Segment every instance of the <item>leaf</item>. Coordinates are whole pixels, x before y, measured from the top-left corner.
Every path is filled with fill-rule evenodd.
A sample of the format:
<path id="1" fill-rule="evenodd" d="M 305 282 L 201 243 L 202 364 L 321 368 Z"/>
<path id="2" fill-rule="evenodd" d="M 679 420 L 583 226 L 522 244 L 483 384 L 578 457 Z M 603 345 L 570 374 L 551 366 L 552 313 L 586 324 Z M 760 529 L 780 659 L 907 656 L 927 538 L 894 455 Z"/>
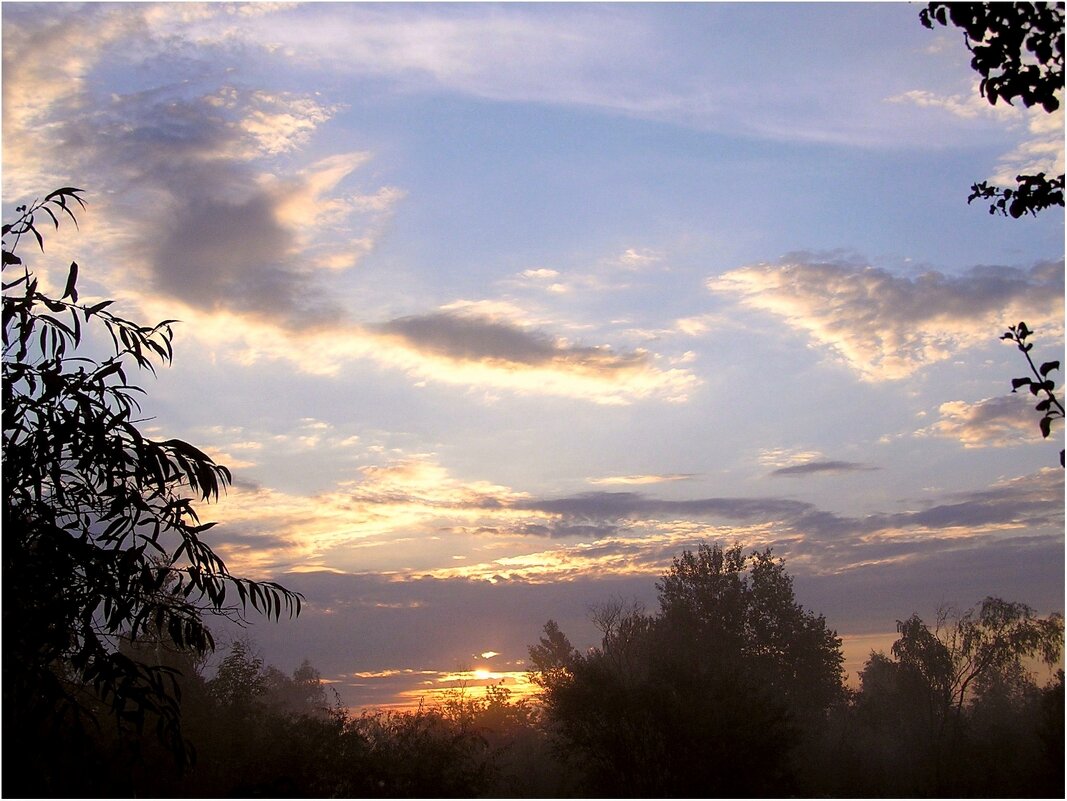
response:
<path id="1" fill-rule="evenodd" d="M 1041 418 L 1039 423 L 1040 429 L 1044 438 L 1048 438 L 1051 433 L 1051 425 L 1053 418 L 1048 416 Z"/>
<path id="2" fill-rule="evenodd" d="M 99 381 L 121 370 L 121 362 L 113 361 L 97 372 L 95 374 L 94 378 Z"/>
<path id="3" fill-rule="evenodd" d="M 1039 369 L 1040 374 L 1044 377 L 1052 370 L 1060 369 L 1060 362 L 1056 360 L 1043 363 Z"/>
<path id="4" fill-rule="evenodd" d="M 78 276 L 78 264 L 73 260 L 70 266 L 66 285 L 63 293 L 60 299 L 70 297 L 72 301 L 76 303 L 78 299 L 76 284 Z"/>
<path id="5" fill-rule="evenodd" d="M 1021 387 L 1029 385 L 1032 383 L 1032 379 L 1025 377 L 1020 378 L 1016 378 L 1011 380 L 1012 386 L 1012 393 L 1016 392 Z"/>
<path id="6" fill-rule="evenodd" d="M 65 186 L 54 190 L 44 197 L 44 201 L 47 202 L 59 197 L 66 196 L 71 196 L 80 202 L 82 201 L 77 197 L 78 193 L 82 193 L 86 190 L 69 186 Z"/>
<path id="7" fill-rule="evenodd" d="M 112 300 L 106 300 L 85 309 L 85 313 L 87 316 L 97 314 L 104 309 L 115 302 Z"/>

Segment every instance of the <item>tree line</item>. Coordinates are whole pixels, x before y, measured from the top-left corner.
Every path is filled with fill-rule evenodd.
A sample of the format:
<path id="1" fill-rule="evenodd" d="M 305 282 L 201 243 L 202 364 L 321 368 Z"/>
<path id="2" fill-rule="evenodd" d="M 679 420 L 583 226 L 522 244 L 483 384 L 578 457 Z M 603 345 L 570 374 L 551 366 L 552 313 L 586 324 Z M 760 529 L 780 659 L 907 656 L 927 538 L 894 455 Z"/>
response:
<path id="1" fill-rule="evenodd" d="M 100 715 L 98 727 L 53 730 L 46 752 L 18 746 L 22 759 L 8 760 L 11 737 L 5 737 L 5 795 L 125 797 L 781 797 L 1059 797 L 1064 783 L 1064 671 L 1041 685 L 1033 666 L 1061 664 L 1064 628 L 1062 615 L 1039 616 L 1026 605 L 989 597 L 965 613 L 942 609 L 931 624 L 914 615 L 897 622 L 898 636 L 889 653 L 871 652 L 853 690 L 846 685 L 840 639 L 822 617 L 798 604 L 784 561 L 765 551 L 703 543 L 681 554 L 657 583 L 659 608 L 652 612 L 614 599 L 592 609 L 602 639 L 598 646 L 579 652 L 552 620 L 529 650 L 529 675 L 541 692 L 518 699 L 501 683 L 479 694 L 461 687 L 412 711 L 348 710 L 307 660 L 290 675 L 265 664 L 247 639 L 233 642 L 214 671 L 196 651 L 177 645 L 164 634 L 121 646 L 126 658 L 176 676 L 188 760 L 178 759 L 171 745 L 152 730 L 107 725 L 101 699 L 84 686 L 86 701 Z"/>

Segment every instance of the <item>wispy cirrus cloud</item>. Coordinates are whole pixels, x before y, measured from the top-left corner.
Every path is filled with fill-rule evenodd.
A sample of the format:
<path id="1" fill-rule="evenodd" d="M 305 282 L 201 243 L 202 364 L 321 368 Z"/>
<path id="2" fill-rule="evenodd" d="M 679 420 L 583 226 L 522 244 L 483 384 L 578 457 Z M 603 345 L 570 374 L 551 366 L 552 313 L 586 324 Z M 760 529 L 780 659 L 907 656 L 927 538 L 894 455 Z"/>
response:
<path id="1" fill-rule="evenodd" d="M 1050 115 L 1035 109 L 1031 111 L 1027 124 L 1028 136 L 1025 140 L 999 159 L 995 170 L 989 180 L 996 185 L 1013 185 L 1019 174 L 1035 174 L 1043 172 L 1051 176 L 1064 174 L 1064 112 L 1061 95 L 1061 107 Z"/>
<path id="2" fill-rule="evenodd" d="M 987 341 L 990 330 L 999 330 L 1004 320 L 1025 319 L 1059 337 L 1063 330 L 1063 261 L 1040 263 L 1027 270 L 1004 267 L 975 267 L 956 277 L 932 271 L 910 279 L 857 261 L 825 260 L 809 254 L 792 254 L 773 264 L 759 264 L 735 269 L 707 280 L 710 291 L 732 297 L 744 307 L 778 316 L 786 325 L 832 351 L 868 382 L 901 379 L 926 366 L 942 361 L 964 349 Z"/>
<path id="3" fill-rule="evenodd" d="M 299 5 L 239 21 L 222 12 L 183 22 L 184 35 L 211 46 L 267 51 L 270 59 L 303 70 L 326 70 L 356 80 L 388 81 L 411 93 L 450 92 L 490 100 L 575 106 L 696 128 L 790 140 L 827 141 L 846 144 L 939 146 L 939 137 L 930 136 L 930 115 L 895 114 L 894 125 L 886 126 L 883 97 L 916 96 L 922 99 L 939 97 L 931 88 L 908 93 L 920 70 L 907 77 L 883 69 L 877 26 L 859 27 L 853 34 L 871 41 L 869 59 L 853 62 L 849 79 L 834 75 L 824 54 L 835 50 L 827 37 L 829 12 L 813 13 L 800 34 L 774 30 L 760 9 L 745 15 L 745 23 L 762 34 L 740 40 L 716 9 L 707 8 L 672 19 L 652 8 L 623 13 L 611 6 L 546 8 L 499 5 L 472 7 L 429 6 L 397 11 L 387 6 Z M 777 82 L 753 92 L 751 83 L 774 74 Z"/>
<path id="4" fill-rule="evenodd" d="M 1013 119 L 1020 119 L 1026 111 L 1004 103 L 993 106 L 981 95 L 978 82 L 974 80 L 968 92 L 952 94 L 940 94 L 926 89 L 913 89 L 886 98 L 886 102 L 897 104 L 909 104 L 924 108 L 941 110 L 953 116 L 968 119 L 974 119 L 980 117 L 997 117 Z"/>
<path id="5" fill-rule="evenodd" d="M 904 511 L 845 516 L 796 499 L 777 497 L 720 497 L 665 499 L 634 492 L 594 492 L 556 498 L 540 498 L 487 482 L 458 480 L 433 459 L 415 458 L 361 469 L 359 478 L 341 483 L 332 491 L 304 497 L 258 488 L 237 491 L 221 503 L 223 551 L 246 568 L 279 570 L 287 565 L 313 566 L 345 562 L 341 554 L 355 546 L 355 562 L 365 561 L 369 548 L 393 547 L 398 537 L 419 539 L 444 553 L 459 548 L 463 557 L 451 564 L 415 568 L 411 575 L 539 582 L 660 572 L 680 549 L 706 539 L 776 547 L 798 568 L 821 574 L 846 572 L 884 561 L 903 562 L 936 551 L 949 551 L 1022 535 L 1063 538 L 1063 475 L 1051 470 L 999 482 L 983 490 L 934 496 Z M 523 548 L 517 543 L 552 540 L 551 548 Z M 503 554 L 486 559 L 497 543 L 509 543 Z"/>
<path id="6" fill-rule="evenodd" d="M 402 536 L 426 537 L 458 527 L 476 528 L 487 525 L 519 527 L 549 518 L 517 507 L 524 494 L 488 482 L 458 480 L 431 457 L 413 456 L 407 459 L 358 468 L 356 478 L 341 481 L 328 491 L 306 495 L 255 485 L 236 484 L 211 513 L 226 522 L 219 530 L 220 552 L 243 570 L 264 574 L 286 569 L 326 567 L 325 555 L 338 549 L 377 547 L 394 543 Z"/>
<path id="7" fill-rule="evenodd" d="M 260 574 L 347 567 L 371 568 L 402 542 L 417 543 L 414 562 L 405 569 L 392 560 L 391 575 L 538 583 L 659 574 L 682 548 L 692 548 L 699 541 L 743 542 L 752 547 L 774 547 L 795 569 L 815 575 L 843 574 L 881 564 L 903 565 L 940 553 L 985 546 L 1014 537 L 1063 538 L 1063 475 L 1054 469 L 1001 481 L 980 490 L 934 495 L 900 509 L 847 516 L 804 500 L 773 495 L 666 498 L 640 492 L 597 491 L 557 497 L 541 497 L 492 482 L 459 478 L 430 455 L 414 456 L 363 466 L 327 491 L 304 495 L 245 483 L 234 487 L 211 514 L 225 522 L 216 529 L 219 549 L 238 570 Z M 812 471 L 865 469 L 861 465 L 835 466 L 831 460 L 817 460 Z M 322 450 L 324 444 L 309 438 L 305 447 Z M 243 432 L 231 432 L 235 444 L 242 442 Z M 299 431 L 317 432 L 312 420 Z"/>

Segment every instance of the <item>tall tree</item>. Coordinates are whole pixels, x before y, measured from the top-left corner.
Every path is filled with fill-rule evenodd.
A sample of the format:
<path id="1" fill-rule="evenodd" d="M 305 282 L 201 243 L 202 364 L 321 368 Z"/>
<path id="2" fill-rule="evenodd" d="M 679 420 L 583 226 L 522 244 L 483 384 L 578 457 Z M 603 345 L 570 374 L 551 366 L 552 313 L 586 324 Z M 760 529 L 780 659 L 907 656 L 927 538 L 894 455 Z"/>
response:
<path id="1" fill-rule="evenodd" d="M 179 439 L 155 440 L 139 430 L 139 388 L 128 381 L 131 368 L 153 370 L 172 359 L 172 320 L 145 327 L 111 312 L 112 301 L 79 303 L 77 262 L 70 264 L 60 297 L 49 296 L 18 250 L 27 238 L 44 250 L 40 219 L 58 226 L 63 214 L 76 223 L 74 211 L 84 205 L 81 190 L 65 186 L 16 211 L 18 219 L 3 226 L 3 560 L 4 600 L 3 701 L 5 733 L 5 757 L 5 789 L 34 770 L 55 774 L 53 756 L 39 746 L 57 731 L 77 731 L 108 716 L 122 729 L 140 730 L 148 718 L 180 759 L 186 758 L 181 732 L 179 691 L 173 667 L 139 661 L 118 643 L 165 637 L 173 647 L 204 653 L 214 646 L 204 613 L 241 617 L 248 605 L 272 617 L 299 612 L 300 596 L 274 583 L 236 577 L 202 537 L 215 523 L 200 523 L 194 503 L 215 499 L 231 479 L 229 471 L 192 445 Z M 88 325 L 107 333 L 112 346 L 109 357 L 96 360 L 79 349 Z M 47 790 L 47 776 L 33 776 L 36 791 Z"/>
<path id="2" fill-rule="evenodd" d="M 1022 698 L 1018 688 L 1027 685 L 1037 691 L 1028 668 L 1032 659 L 1054 667 L 1063 651 L 1063 616 L 1054 614 L 1042 619 L 1028 606 L 991 597 L 962 614 L 942 609 L 932 629 L 917 614 L 897 623 L 898 638 L 892 647 L 892 658 L 874 652 L 861 673 L 861 688 L 856 701 L 861 723 L 885 734 L 899 754 L 899 763 L 909 765 L 917 783 L 894 788 L 901 793 L 957 794 L 966 785 L 960 760 L 970 714 L 976 705 L 988 708 L 1006 694 Z"/>
<path id="3" fill-rule="evenodd" d="M 652 615 L 616 603 L 598 608 L 594 618 L 602 632 L 601 646 L 581 655 L 550 620 L 540 643 L 530 649 L 533 679 L 542 686 L 545 708 L 563 749 L 585 767 L 594 792 L 611 794 L 712 796 L 764 794 L 777 795 L 793 793 L 791 751 L 801 733 L 817 726 L 830 705 L 843 696 L 840 641 L 821 618 L 796 603 L 791 579 L 769 550 L 746 556 L 740 546 L 727 549 L 701 544 L 695 553 L 685 550 L 659 582 L 659 613 Z M 708 755 L 727 768 L 707 770 Z"/>

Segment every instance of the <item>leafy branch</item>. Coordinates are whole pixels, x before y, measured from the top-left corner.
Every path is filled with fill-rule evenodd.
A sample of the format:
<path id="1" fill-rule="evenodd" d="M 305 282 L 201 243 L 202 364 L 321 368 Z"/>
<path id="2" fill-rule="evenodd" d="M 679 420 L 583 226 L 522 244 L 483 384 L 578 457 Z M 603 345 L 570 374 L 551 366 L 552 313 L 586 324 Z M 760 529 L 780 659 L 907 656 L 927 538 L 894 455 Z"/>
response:
<path id="1" fill-rule="evenodd" d="M 993 106 L 1001 99 L 1010 105 L 1018 98 L 1027 107 L 1039 106 L 1048 114 L 1059 108 L 1064 85 L 1064 3 L 1032 2 L 943 2 L 939 0 L 928 4 L 919 13 L 921 23 L 927 28 L 952 25 L 963 31 L 965 44 L 972 56 L 970 67 L 981 76 L 979 87 L 981 95 Z M 1016 175 L 1016 188 L 999 188 L 984 181 L 973 183 L 968 201 L 991 200 L 988 212 L 1017 218 L 1063 204 L 1064 175 L 1049 177 L 1041 173 Z"/>
<path id="2" fill-rule="evenodd" d="M 1035 410 L 1044 414 L 1038 425 L 1044 438 L 1050 437 L 1053 422 L 1058 419 L 1063 419 L 1065 415 L 1065 408 L 1054 392 L 1056 388 L 1055 382 L 1047 376 L 1053 370 L 1059 370 L 1061 366 L 1059 360 L 1044 362 L 1038 368 L 1031 355 L 1033 344 L 1026 341 L 1033 332 L 1023 321 L 1010 327 L 1000 338 L 1014 343 L 1024 355 L 1032 373 L 1032 377 L 1027 376 L 1012 379 L 1012 393 L 1016 392 L 1023 387 L 1028 387 L 1032 395 L 1036 397 L 1043 393 L 1044 397 L 1035 405 Z M 1064 466 L 1064 451 L 1060 450 L 1060 466 Z"/>
<path id="3" fill-rule="evenodd" d="M 1015 189 L 992 186 L 985 182 L 974 183 L 971 188 L 972 192 L 968 199 L 968 205 L 975 200 L 991 200 L 989 212 L 992 216 L 998 213 L 1018 219 L 1028 213 L 1036 216 L 1038 212 L 1054 206 L 1063 206 L 1064 175 L 1048 179 L 1043 171 L 1035 175 L 1016 175 L 1017 185 Z"/>
<path id="4" fill-rule="evenodd" d="M 173 319 L 146 327 L 113 314 L 110 300 L 87 305 L 78 298 L 79 264 L 71 262 L 61 297 L 50 297 L 15 249 L 28 236 L 44 251 L 41 219 L 58 229 L 64 215 L 77 223 L 74 209 L 86 207 L 79 188 L 64 187 L 18 209 L 16 221 L 3 225 L 3 429 L 4 703 L 27 727 L 64 717 L 94 719 L 102 703 L 119 727 L 143 727 L 147 713 L 181 761 L 186 757 L 180 729 L 180 696 L 173 669 L 133 661 L 115 647 L 119 641 L 164 642 L 175 648 L 203 654 L 215 647 L 204 613 L 240 620 L 249 607 L 272 618 L 300 614 L 301 596 L 273 582 L 239 578 L 201 537 L 214 523 L 201 524 L 193 502 L 216 500 L 231 480 L 230 471 L 193 445 L 178 439 L 154 440 L 138 430 L 142 389 L 128 382 L 129 367 L 151 371 L 172 361 Z M 110 336 L 113 354 L 100 360 L 77 355 L 86 325 L 102 324 Z"/>

